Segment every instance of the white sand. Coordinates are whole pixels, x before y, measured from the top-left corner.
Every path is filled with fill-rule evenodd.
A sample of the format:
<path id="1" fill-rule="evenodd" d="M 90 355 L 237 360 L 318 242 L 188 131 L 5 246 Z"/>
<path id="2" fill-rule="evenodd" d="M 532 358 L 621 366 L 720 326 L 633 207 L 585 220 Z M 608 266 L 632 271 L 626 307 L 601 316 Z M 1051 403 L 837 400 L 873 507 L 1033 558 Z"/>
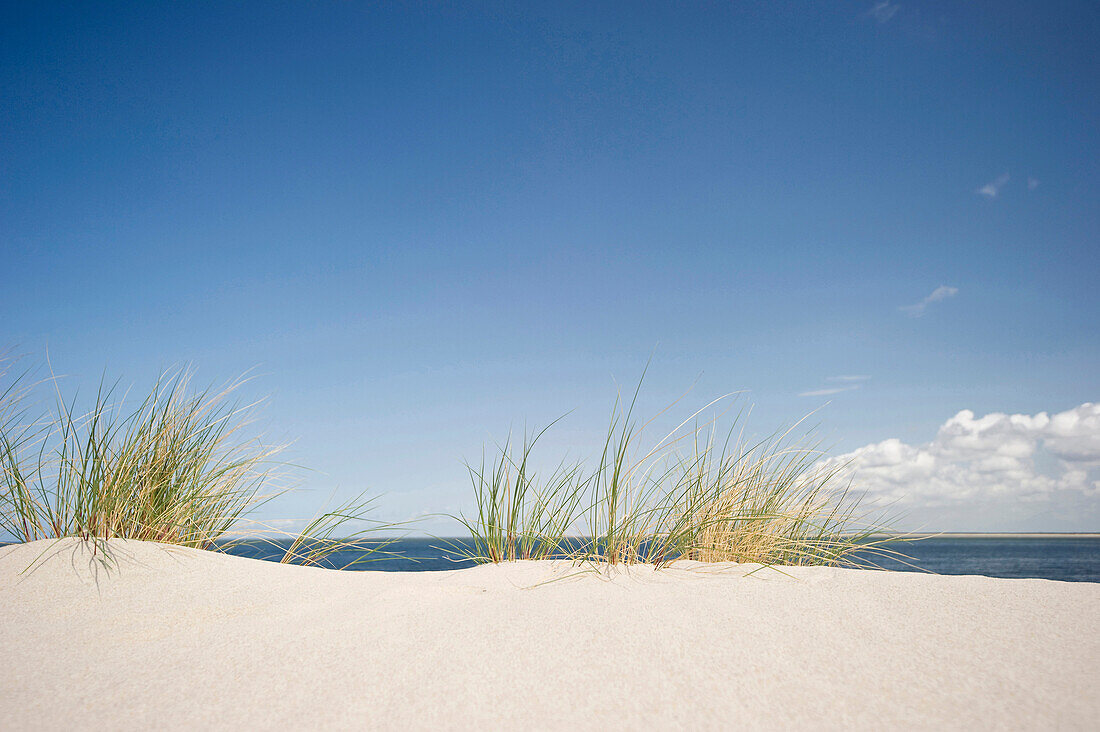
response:
<path id="1" fill-rule="evenodd" d="M 747 577 L 748 566 L 681 564 L 670 570 L 580 574 L 568 565 L 530 562 L 436 573 L 339 572 L 289 566 L 140 542 L 111 542 L 117 565 L 107 571 L 75 540 L 0 548 L 0 650 L 5 668 L 0 689 L 0 726 L 6 729 L 361 728 L 802 728 L 1100 729 L 1100 584 L 919 575 L 815 568 L 791 569 L 789 578 L 768 569 Z M 35 569 L 20 573 L 45 552 Z"/>

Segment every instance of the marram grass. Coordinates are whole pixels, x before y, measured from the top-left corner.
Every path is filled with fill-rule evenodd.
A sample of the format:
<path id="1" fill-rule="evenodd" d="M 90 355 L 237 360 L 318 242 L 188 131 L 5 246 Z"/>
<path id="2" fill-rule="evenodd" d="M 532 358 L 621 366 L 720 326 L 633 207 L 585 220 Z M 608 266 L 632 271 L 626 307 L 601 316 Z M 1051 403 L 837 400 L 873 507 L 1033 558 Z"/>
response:
<path id="1" fill-rule="evenodd" d="M 478 511 L 474 518 L 458 517 L 470 533 L 474 548 L 466 556 L 484 562 L 552 558 L 598 562 L 610 565 L 646 563 L 661 567 L 679 559 L 786 565 L 874 566 L 876 556 L 905 557 L 886 546 L 896 540 L 850 490 L 842 468 L 820 469 L 822 454 L 811 430 L 797 434 L 800 425 L 749 444 L 741 428 L 746 414 L 738 413 L 730 427 L 720 431 L 717 417 L 702 427 L 697 421 L 703 410 L 692 415 L 670 433 L 648 445 L 641 440 L 649 424 L 639 425 L 635 417 L 638 390 L 628 402 L 616 400 L 607 434 L 594 466 L 564 465 L 542 477 L 531 468 L 533 450 L 544 429 L 516 450 L 511 439 L 500 446 L 493 458 L 470 470 Z"/>
<path id="2" fill-rule="evenodd" d="M 478 512 L 471 518 L 458 517 L 472 537 L 473 551 L 454 548 L 482 562 L 549 559 L 663 566 L 678 559 L 788 565 L 869 566 L 875 556 L 898 555 L 886 546 L 885 530 L 852 494 L 840 468 L 824 469 L 812 430 L 797 435 L 798 426 L 753 443 L 744 439 L 742 412 L 727 429 L 719 429 L 717 417 L 700 426 L 700 409 L 662 438 L 648 443 L 643 439 L 652 422 L 640 425 L 635 415 L 637 389 L 629 400 L 616 400 L 609 427 L 594 464 L 560 462 L 548 470 L 536 469 L 532 456 L 546 429 L 515 442 L 511 437 L 469 470 Z M 187 371 L 165 373 L 135 406 L 109 388 L 99 390 L 89 410 L 78 411 L 76 398 L 63 399 L 54 379 L 41 382 L 56 390 L 55 409 L 47 418 L 31 419 L 26 396 L 35 390 L 23 373 L 0 390 L 0 537 L 26 541 L 74 536 L 97 541 L 128 538 L 222 550 L 233 543 L 225 540 L 269 500 L 283 492 L 277 446 L 266 445 L 248 432 L 253 405 L 241 405 L 233 399 L 240 381 L 216 391 L 192 389 Z M 290 542 L 282 561 L 328 566 L 337 552 L 355 551 L 355 564 L 384 556 L 387 543 L 370 537 L 395 526 L 366 518 L 375 501 L 361 495 L 334 509 L 317 514 Z M 259 534 L 287 534 L 267 529 Z"/>
<path id="3" fill-rule="evenodd" d="M 484 454 L 479 467 L 467 465 L 477 504 L 477 518 L 456 517 L 469 531 L 473 546 L 473 551 L 459 550 L 463 554 L 471 554 L 474 558 L 491 562 L 561 558 L 575 550 L 567 538 L 568 531 L 578 518 L 584 493 L 584 483 L 580 475 L 581 466 L 562 463 L 544 476 L 531 468 L 530 459 L 534 447 L 547 428 L 524 440 L 517 452 L 510 438 L 501 446 L 495 458 L 487 463 Z"/>
<path id="4" fill-rule="evenodd" d="M 88 409 L 79 411 L 76 396 L 64 400 L 55 379 L 28 386 L 26 373 L 11 378 L 0 394 L 0 535 L 24 542 L 73 536 L 98 542 L 115 538 L 126 538 L 208 549 L 225 549 L 229 544 L 222 538 L 246 522 L 255 510 L 282 492 L 282 466 L 275 459 L 281 447 L 266 445 L 249 431 L 254 404 L 242 405 L 233 398 L 242 381 L 234 382 L 219 390 L 192 390 L 188 371 L 163 373 L 146 396 L 135 403 L 117 395 L 114 388 L 100 388 Z M 358 549 L 371 548 L 363 543 L 363 532 L 336 539 L 334 530 L 351 522 L 363 522 L 372 502 L 359 498 L 315 518 L 294 540 L 283 561 L 324 565 L 326 558 L 355 542 Z M 55 391 L 55 405 L 49 417 L 31 419 L 28 396 L 44 385 Z M 0 366 L 0 378 L 11 372 L 11 362 Z"/>

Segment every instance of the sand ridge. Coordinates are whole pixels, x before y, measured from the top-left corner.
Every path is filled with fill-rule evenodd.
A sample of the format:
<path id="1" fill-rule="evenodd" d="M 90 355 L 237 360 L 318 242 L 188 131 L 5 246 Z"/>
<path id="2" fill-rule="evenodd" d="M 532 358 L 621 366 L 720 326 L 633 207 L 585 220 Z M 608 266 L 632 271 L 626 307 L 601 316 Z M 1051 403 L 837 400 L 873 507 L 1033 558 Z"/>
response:
<path id="1" fill-rule="evenodd" d="M 1100 584 L 921 575 L 813 567 L 755 571 L 752 565 L 680 563 L 669 569 L 588 570 L 559 562 L 523 562 L 442 572 L 341 572 L 284 565 L 144 542 L 113 540 L 109 560 L 72 539 L 0 548 L 0 641 L 10 670 L 0 690 L 0 707 L 12 729 L 101 728 L 465 729 L 475 727 L 555 729 L 898 728 L 1095 728 L 1100 719 Z"/>

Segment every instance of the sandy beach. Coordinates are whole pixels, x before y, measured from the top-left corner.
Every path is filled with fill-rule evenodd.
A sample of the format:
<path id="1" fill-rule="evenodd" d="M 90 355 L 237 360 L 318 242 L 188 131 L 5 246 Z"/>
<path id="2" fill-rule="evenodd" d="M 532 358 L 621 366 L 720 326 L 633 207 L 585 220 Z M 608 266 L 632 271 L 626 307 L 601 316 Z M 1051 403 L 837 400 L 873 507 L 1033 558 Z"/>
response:
<path id="1" fill-rule="evenodd" d="M 587 571 L 564 563 L 532 562 L 423 573 L 343 572 L 283 565 L 150 543 L 112 540 L 110 562 L 72 539 L 0 547 L 0 642 L 8 670 L 0 695 L 5 729 L 443 728 L 628 729 L 817 728 L 1094 729 L 1100 721 L 1100 584 L 939 576 L 818 568 L 752 571 L 756 566 L 679 563 L 669 570 Z"/>

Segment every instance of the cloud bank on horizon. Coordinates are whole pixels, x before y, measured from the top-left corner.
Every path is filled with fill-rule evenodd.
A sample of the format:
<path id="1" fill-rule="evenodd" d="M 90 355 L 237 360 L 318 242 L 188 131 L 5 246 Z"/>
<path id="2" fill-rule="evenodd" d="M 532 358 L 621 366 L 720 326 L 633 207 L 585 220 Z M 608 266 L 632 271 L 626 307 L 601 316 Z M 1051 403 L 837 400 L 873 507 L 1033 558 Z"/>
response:
<path id="1" fill-rule="evenodd" d="M 978 418 L 971 410 L 962 410 L 944 423 L 930 442 L 913 446 L 898 439 L 888 439 L 821 461 L 823 470 L 847 465 L 852 471 L 855 486 L 875 499 L 896 504 L 900 508 L 955 508 L 967 504 L 1014 503 L 1031 505 L 1028 511 L 1039 512 L 1042 504 L 1085 499 L 1095 506 L 1095 499 L 1100 498 L 1100 404 L 1091 402 L 1051 415 L 1043 411 L 1035 415 L 992 413 Z"/>

